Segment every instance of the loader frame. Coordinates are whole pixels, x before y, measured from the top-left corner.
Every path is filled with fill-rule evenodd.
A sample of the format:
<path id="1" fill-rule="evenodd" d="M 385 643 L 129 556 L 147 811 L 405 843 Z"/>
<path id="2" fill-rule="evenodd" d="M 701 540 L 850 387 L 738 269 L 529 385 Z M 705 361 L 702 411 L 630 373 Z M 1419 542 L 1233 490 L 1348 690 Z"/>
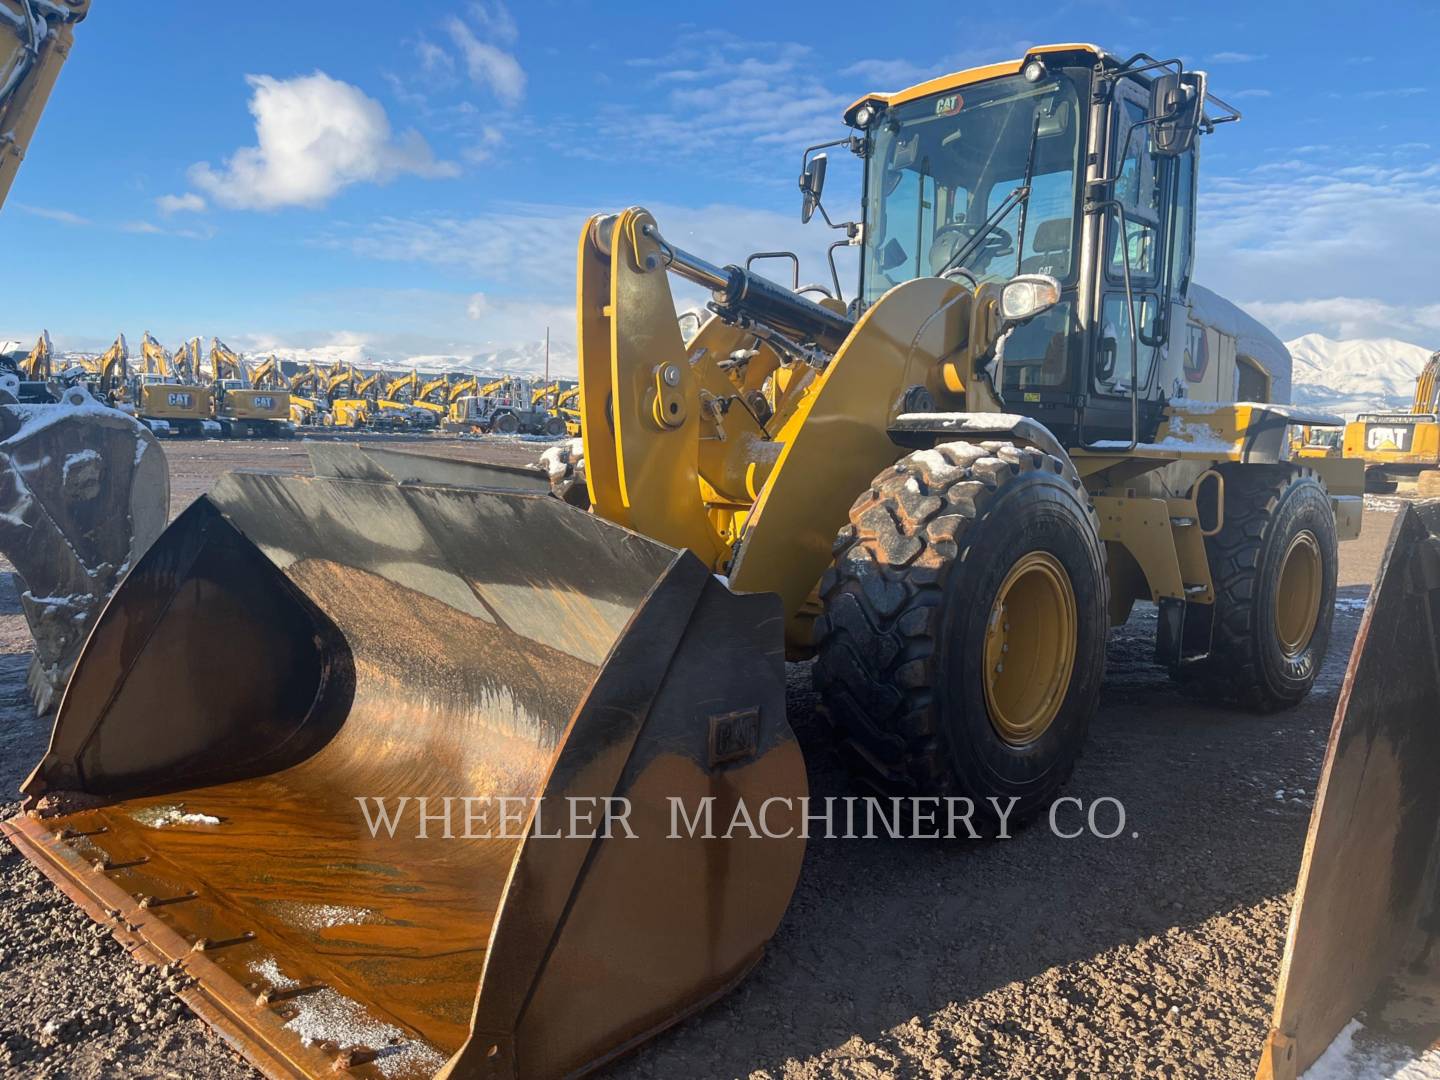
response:
<path id="1" fill-rule="evenodd" d="M 785 600 L 790 655 L 808 656 L 816 584 L 829 561 L 831 544 L 855 495 L 908 451 L 946 441 L 1009 440 L 1054 454 L 1079 476 L 1099 511 L 1113 574 L 1112 622 L 1123 622 L 1135 600 L 1153 600 L 1163 608 L 1160 659 L 1173 664 L 1204 653 L 1209 633 L 1184 629 L 1185 617 L 1215 598 L 1202 540 L 1221 525 L 1201 499 L 1222 495 L 1216 467 L 1288 464 L 1286 433 L 1291 424 L 1336 425 L 1340 418 L 1300 407 L 1262 403 L 1171 402 L 1151 442 L 1072 447 L 1037 418 L 1001 409 L 984 373 L 1001 325 L 995 291 L 928 277 L 902 283 L 866 309 L 823 371 L 790 361 L 741 325 L 714 316 L 686 343 L 675 322 L 666 268 L 689 256 L 666 244 L 649 212 L 634 208 L 613 219 L 594 217 L 582 235 L 579 254 L 581 399 L 589 495 L 597 514 L 694 552 L 739 590 L 776 592 Z M 1339 540 L 1359 536 L 1362 480 L 1359 462 L 1339 458 L 1304 463 L 1319 476 L 1331 498 Z M 727 361 L 749 348 L 755 353 L 737 380 Z M 764 403 L 753 397 L 768 378 L 771 388 Z"/>

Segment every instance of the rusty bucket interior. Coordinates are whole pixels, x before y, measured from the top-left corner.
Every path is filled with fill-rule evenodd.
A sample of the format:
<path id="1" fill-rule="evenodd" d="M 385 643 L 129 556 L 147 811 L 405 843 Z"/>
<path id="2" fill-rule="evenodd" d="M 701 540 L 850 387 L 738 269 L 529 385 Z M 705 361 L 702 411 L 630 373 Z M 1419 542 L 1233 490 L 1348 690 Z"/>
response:
<path id="1" fill-rule="evenodd" d="M 1440 500 L 1428 500 L 1401 506 L 1364 616 L 1339 698 L 1307 836 L 1276 997 L 1274 1015 L 1257 1074 L 1259 1080 L 1291 1080 L 1305 1073 L 1349 1027 L 1348 1039 L 1384 1043 L 1387 1054 L 1420 1053 L 1440 1042 L 1440 892 L 1437 888 L 1440 842 Z"/>
<path id="2" fill-rule="evenodd" d="M 748 970 L 777 926 L 798 878 L 803 839 L 675 833 L 675 799 L 690 821 L 708 797 L 720 822 L 738 802 L 805 794 L 804 761 L 785 718 L 781 611 L 776 597 L 734 595 L 693 556 L 643 538 L 542 494 L 366 479 L 233 474 L 179 516 L 120 587 L 92 632 L 61 705 L 49 750 L 26 784 L 27 811 L 3 826 L 22 852 L 145 960 L 178 962 L 195 981 L 183 996 L 263 1072 L 278 1076 L 559 1076 L 592 1068 L 715 998 Z"/>

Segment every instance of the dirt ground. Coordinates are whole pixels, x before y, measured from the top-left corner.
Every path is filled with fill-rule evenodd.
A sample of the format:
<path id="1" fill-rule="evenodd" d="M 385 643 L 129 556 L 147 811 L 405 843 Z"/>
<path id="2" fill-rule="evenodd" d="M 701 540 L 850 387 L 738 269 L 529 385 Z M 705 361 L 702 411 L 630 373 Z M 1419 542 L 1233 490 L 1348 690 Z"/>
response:
<path id="1" fill-rule="evenodd" d="M 1117 839 L 1059 839 L 1041 822 L 1005 842 L 811 840 L 796 896 L 766 957 L 735 992 L 612 1067 L 609 1077 L 974 1077 L 1041 1078 L 1164 1077 L 1250 1078 L 1264 1036 L 1308 814 L 1339 684 L 1397 501 L 1380 498 L 1367 508 L 1363 539 L 1344 546 L 1331 652 L 1312 696 L 1295 710 L 1264 718 L 1194 705 L 1151 662 L 1155 611 L 1145 605 L 1112 637 L 1101 709 L 1068 792 L 1088 805 L 1106 796 L 1123 802 L 1126 818 Z M 257 1075 L 167 991 L 165 973 L 141 968 L 0 840 L 0 1077 L 251 1077 Z M 11 583 L 0 579 L 0 817 L 16 811 L 16 787 L 45 748 L 49 725 L 34 717 L 23 684 L 30 643 Z M 175 513 L 231 467 L 307 469 L 300 444 L 207 442 L 167 443 Z M 788 707 L 809 764 L 812 797 L 851 793 L 820 732 L 808 665 L 790 665 Z M 533 460 L 543 448 L 531 443 L 436 437 L 422 442 L 433 452 L 510 464 Z"/>

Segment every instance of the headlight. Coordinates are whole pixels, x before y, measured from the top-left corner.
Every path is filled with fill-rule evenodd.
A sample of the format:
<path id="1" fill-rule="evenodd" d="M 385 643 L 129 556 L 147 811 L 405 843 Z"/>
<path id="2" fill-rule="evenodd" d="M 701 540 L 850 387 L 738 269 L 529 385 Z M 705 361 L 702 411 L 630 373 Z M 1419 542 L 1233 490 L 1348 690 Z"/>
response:
<path id="1" fill-rule="evenodd" d="M 1044 274 L 1027 274 L 1015 277 L 1005 285 L 1001 297 L 1001 309 L 1004 319 L 1009 322 L 1019 322 L 1029 319 L 1057 304 L 1060 299 L 1060 284 L 1054 277 Z"/>
<path id="2" fill-rule="evenodd" d="M 874 116 L 874 110 L 868 105 L 863 105 L 854 113 L 854 122 L 856 126 L 862 129 L 867 128 Z"/>
<path id="3" fill-rule="evenodd" d="M 1046 68 L 1042 61 L 1038 59 L 1031 59 L 1023 65 L 1022 73 L 1024 78 L 1031 83 L 1037 83 L 1046 75 Z"/>

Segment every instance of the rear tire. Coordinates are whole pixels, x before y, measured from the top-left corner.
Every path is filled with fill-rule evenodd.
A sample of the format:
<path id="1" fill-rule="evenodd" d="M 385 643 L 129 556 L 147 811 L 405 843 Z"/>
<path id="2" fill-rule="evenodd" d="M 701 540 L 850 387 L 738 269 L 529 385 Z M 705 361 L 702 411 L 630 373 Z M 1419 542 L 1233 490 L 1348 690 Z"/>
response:
<path id="1" fill-rule="evenodd" d="M 1366 470 L 1364 474 L 1364 491 L 1368 493 L 1387 494 L 1395 492 L 1398 486 L 1398 482 L 1390 477 L 1383 468 L 1373 467 Z"/>
<path id="2" fill-rule="evenodd" d="M 543 429 L 543 434 L 548 437 L 553 438 L 557 438 L 566 434 L 566 427 L 563 421 L 557 417 L 550 417 L 544 422 Z"/>
<path id="3" fill-rule="evenodd" d="M 512 435 L 519 431 L 520 425 L 518 418 L 513 413 L 502 413 L 497 415 L 492 423 L 492 430 L 499 434 Z"/>
<path id="4" fill-rule="evenodd" d="M 815 679 L 841 747 L 858 781 L 885 795 L 969 797 L 979 818 L 996 821 L 990 797 L 1003 809 L 1015 798 L 1011 822 L 1042 812 L 1071 773 L 1095 710 L 1104 666 L 1108 595 L 1105 561 L 1092 509 L 1075 471 L 1053 455 L 1001 443 L 950 443 L 909 455 L 878 477 L 853 506 L 821 585 L 822 615 L 817 621 Z M 1014 638 L 1004 639 L 1015 612 L 1021 614 Z"/>
<path id="5" fill-rule="evenodd" d="M 1309 694 L 1327 651 L 1335 602 L 1338 558 L 1333 509 L 1325 489 L 1311 470 L 1289 466 L 1220 466 L 1225 479 L 1224 525 L 1218 534 L 1205 540 L 1215 596 L 1210 651 L 1205 658 L 1182 665 L 1175 676 L 1199 697 L 1216 702 L 1231 702 L 1260 713 L 1295 706 Z"/>

